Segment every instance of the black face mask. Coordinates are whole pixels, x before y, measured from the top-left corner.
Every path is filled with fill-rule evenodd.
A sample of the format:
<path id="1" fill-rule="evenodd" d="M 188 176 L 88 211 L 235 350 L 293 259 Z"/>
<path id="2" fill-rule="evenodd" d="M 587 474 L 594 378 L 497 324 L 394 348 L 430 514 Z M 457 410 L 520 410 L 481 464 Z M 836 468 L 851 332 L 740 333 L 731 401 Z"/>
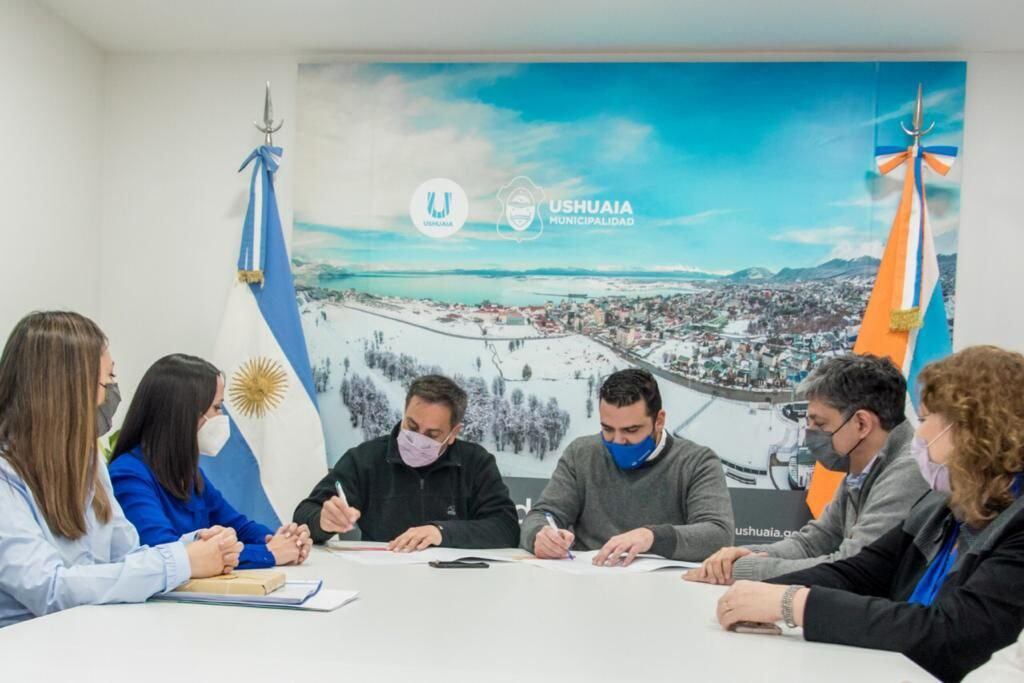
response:
<path id="1" fill-rule="evenodd" d="M 805 444 L 816 461 L 830 471 L 848 473 L 850 469 L 850 454 L 863 442 L 863 438 L 852 448 L 844 455 L 836 451 L 833 444 L 833 437 L 853 418 L 854 412 L 835 430 L 830 432 L 819 429 L 807 429 L 805 435 Z"/>
<path id="2" fill-rule="evenodd" d="M 97 435 L 101 436 L 107 433 L 111 430 L 113 423 L 113 417 L 121 401 L 121 397 L 118 386 L 116 382 L 112 382 L 106 385 L 100 385 L 105 387 L 105 397 L 103 403 L 98 406 L 97 411 Z"/>

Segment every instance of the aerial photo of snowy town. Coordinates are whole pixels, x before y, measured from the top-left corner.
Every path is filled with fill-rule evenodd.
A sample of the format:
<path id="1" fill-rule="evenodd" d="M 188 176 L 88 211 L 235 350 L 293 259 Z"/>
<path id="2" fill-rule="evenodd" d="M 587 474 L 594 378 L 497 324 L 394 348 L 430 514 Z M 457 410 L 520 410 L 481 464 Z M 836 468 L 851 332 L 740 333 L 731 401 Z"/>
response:
<path id="1" fill-rule="evenodd" d="M 462 437 L 486 445 L 506 477 L 547 478 L 571 439 L 598 431 L 597 391 L 603 378 L 617 369 L 642 366 L 658 377 L 671 433 L 714 448 L 732 487 L 787 490 L 806 488 L 813 464 L 802 444 L 805 410 L 794 388 L 823 359 L 852 350 L 902 185 L 871 170 L 876 137 L 902 143 L 899 120 L 908 115 L 918 80 L 927 79 L 937 142 L 958 145 L 962 126 L 963 67 L 932 64 L 802 64 L 750 71 L 742 65 L 408 65 L 304 65 L 300 68 L 292 259 L 297 293 L 332 463 L 349 447 L 390 430 L 401 416 L 407 384 L 421 373 L 440 372 L 454 377 L 471 397 Z M 954 324 L 959 175 L 927 179 L 948 319 Z M 733 109 L 736 88 L 753 96 L 745 141 L 730 139 L 724 113 Z M 594 68 L 616 69 L 616 78 L 587 79 Z M 567 92 L 565 107 L 551 112 L 548 97 Z M 674 78 L 686 88 L 649 87 Z M 462 218 L 450 224 L 460 202 L 466 204 Z M 625 105 L 620 88 L 637 87 Z"/>

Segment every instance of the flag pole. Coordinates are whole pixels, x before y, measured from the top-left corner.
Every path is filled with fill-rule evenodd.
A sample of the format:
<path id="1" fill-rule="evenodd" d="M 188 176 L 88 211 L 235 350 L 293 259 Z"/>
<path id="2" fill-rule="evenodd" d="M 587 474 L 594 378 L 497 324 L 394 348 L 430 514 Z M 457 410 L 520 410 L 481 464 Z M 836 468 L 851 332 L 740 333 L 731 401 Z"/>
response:
<path id="1" fill-rule="evenodd" d="M 923 129 L 923 86 L 920 82 L 918 85 L 915 107 L 912 122 L 912 128 L 908 129 L 906 125 L 901 121 L 900 125 L 905 134 L 912 137 L 915 146 L 919 145 L 921 138 L 931 132 L 935 125 L 934 120 L 927 129 Z"/>
<path id="2" fill-rule="evenodd" d="M 876 146 L 875 153 L 879 171 L 883 176 L 904 166 L 903 191 L 863 317 L 853 353 L 887 356 L 904 373 L 913 404 L 917 372 L 929 362 L 949 354 L 952 349 L 941 292 L 941 283 L 937 258 L 929 224 L 923 173 L 928 169 L 943 176 L 949 172 L 958 150 L 953 146 L 922 146 L 921 139 L 934 130 L 934 121 L 926 129 L 924 121 L 923 85 L 919 82 L 910 127 L 900 121 L 901 131 L 911 138 L 910 144 Z M 813 515 L 819 518 L 841 483 L 844 475 L 826 470 L 820 463 L 815 465 L 807 495 L 807 504 Z"/>
<path id="3" fill-rule="evenodd" d="M 283 119 L 274 126 L 271 92 L 271 84 L 267 80 L 265 88 L 265 98 L 263 120 L 263 125 L 254 120 L 253 124 L 258 130 L 264 133 L 265 137 L 264 144 L 269 147 L 273 147 L 273 140 L 272 135 L 278 131 L 283 124 Z"/>
<path id="4" fill-rule="evenodd" d="M 238 171 L 245 169 L 250 163 L 254 162 L 250 184 L 250 198 L 243 227 L 241 247 L 238 263 L 238 280 L 243 283 L 262 286 L 264 281 L 266 226 L 268 208 L 265 204 L 266 198 L 272 192 L 273 174 L 277 169 L 281 150 L 273 145 L 273 134 L 281 129 L 284 120 L 274 122 L 270 82 L 266 81 L 265 98 L 262 124 L 254 120 L 253 125 L 264 134 L 264 143 L 250 154 Z"/>
<path id="5" fill-rule="evenodd" d="M 231 435 L 222 458 L 204 458 L 204 471 L 239 511 L 273 529 L 290 517 L 295 501 L 307 494 L 302 481 L 316 481 L 327 462 L 322 424 L 317 409 L 317 397 L 275 191 L 275 176 L 284 150 L 275 145 L 274 135 L 283 125 L 274 119 L 270 82 L 266 83 L 262 122 L 253 125 L 263 134 L 238 169 L 239 174 L 248 170 L 248 198 L 240 236 L 235 282 L 230 288 L 213 360 L 223 371 L 225 382 L 225 406 L 232 423 Z"/>

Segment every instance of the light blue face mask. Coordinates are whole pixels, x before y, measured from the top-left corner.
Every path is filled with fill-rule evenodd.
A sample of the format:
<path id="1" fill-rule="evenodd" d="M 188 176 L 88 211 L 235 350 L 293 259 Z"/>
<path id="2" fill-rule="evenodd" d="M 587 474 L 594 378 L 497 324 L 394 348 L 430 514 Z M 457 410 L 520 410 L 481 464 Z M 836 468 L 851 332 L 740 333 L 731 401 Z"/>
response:
<path id="1" fill-rule="evenodd" d="M 633 470 L 643 465 L 655 450 L 656 444 L 652 434 L 637 444 L 620 444 L 606 440 L 602 435 L 602 441 L 618 467 L 623 470 Z"/>

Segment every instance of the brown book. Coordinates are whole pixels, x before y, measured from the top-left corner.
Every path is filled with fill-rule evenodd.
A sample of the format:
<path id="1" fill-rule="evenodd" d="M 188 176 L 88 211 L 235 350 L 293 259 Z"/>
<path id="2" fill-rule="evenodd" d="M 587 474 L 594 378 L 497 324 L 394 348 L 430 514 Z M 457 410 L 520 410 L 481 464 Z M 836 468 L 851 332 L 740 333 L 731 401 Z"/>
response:
<path id="1" fill-rule="evenodd" d="M 273 570 L 243 570 L 224 575 L 200 579 L 193 579 L 177 588 L 173 592 L 184 592 L 203 593 L 221 595 L 249 595 L 262 596 L 267 595 L 280 588 L 285 584 L 286 576 L 284 572 Z"/>

